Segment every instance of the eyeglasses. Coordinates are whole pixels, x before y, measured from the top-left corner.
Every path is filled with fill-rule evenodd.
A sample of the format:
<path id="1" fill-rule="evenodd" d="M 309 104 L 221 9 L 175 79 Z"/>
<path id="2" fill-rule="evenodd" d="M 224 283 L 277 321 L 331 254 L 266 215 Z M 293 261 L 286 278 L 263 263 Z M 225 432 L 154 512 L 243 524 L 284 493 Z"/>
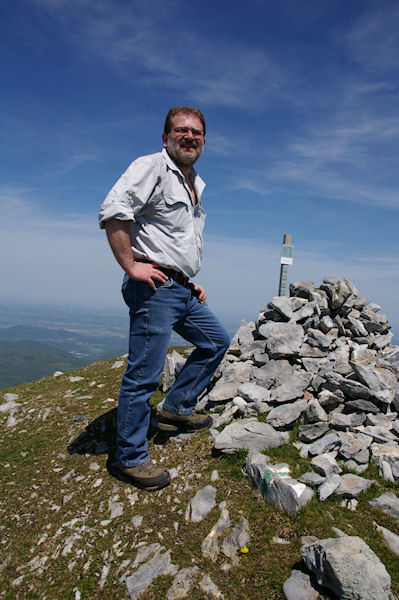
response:
<path id="1" fill-rule="evenodd" d="M 201 137 L 204 135 L 202 131 L 194 128 L 186 127 L 176 127 L 171 129 L 173 131 L 179 135 L 186 135 L 190 130 L 194 137 Z"/>

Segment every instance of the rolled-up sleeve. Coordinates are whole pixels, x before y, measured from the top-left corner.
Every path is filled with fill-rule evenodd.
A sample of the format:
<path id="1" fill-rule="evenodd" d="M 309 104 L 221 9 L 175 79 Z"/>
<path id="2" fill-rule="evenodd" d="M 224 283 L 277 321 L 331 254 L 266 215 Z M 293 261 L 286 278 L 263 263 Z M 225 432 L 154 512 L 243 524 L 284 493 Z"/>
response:
<path id="1" fill-rule="evenodd" d="M 143 157 L 140 157 L 132 163 L 115 184 L 107 195 L 100 208 L 99 215 L 99 220 L 100 228 L 104 229 L 106 221 L 113 218 L 125 221 L 135 221 L 135 216 L 142 208 L 150 198 L 153 192 L 160 180 L 159 169 L 159 161 L 156 154 Z"/>

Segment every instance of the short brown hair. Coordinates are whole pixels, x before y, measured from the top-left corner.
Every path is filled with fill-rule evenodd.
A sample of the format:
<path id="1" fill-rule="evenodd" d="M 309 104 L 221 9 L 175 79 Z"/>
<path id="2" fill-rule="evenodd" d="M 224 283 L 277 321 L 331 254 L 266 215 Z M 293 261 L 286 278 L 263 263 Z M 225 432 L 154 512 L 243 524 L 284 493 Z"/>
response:
<path id="1" fill-rule="evenodd" d="M 205 119 L 202 113 L 199 109 L 191 107 L 177 105 L 169 110 L 165 120 L 164 127 L 164 133 L 168 135 L 171 130 L 172 126 L 171 120 L 172 122 L 173 117 L 180 113 L 188 114 L 192 114 L 198 117 L 202 124 L 203 128 L 203 133 L 205 137 L 206 129 Z"/>

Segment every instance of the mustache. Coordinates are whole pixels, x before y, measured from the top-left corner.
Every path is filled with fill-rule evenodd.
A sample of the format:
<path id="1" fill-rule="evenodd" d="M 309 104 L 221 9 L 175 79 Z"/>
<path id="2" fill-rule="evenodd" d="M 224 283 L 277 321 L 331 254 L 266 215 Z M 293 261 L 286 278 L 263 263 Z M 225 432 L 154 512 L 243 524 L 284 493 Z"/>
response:
<path id="1" fill-rule="evenodd" d="M 181 147 L 194 148 L 196 149 L 198 146 L 198 144 L 196 140 L 192 140 L 188 139 L 186 140 L 182 140 L 180 144 Z"/>

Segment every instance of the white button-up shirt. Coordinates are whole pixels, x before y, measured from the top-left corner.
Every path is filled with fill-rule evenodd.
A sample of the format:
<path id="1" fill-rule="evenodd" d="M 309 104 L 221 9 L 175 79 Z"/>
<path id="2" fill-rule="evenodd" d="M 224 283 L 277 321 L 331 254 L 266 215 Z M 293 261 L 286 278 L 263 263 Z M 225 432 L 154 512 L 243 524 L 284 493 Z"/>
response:
<path id="1" fill-rule="evenodd" d="M 104 222 L 112 218 L 131 221 L 130 235 L 133 254 L 137 258 L 145 258 L 155 262 L 164 267 L 181 271 L 185 276 L 192 277 L 200 270 L 202 259 L 202 235 L 205 219 L 200 197 L 206 184 L 192 168 L 193 182 L 197 198 L 197 205 L 193 205 L 191 193 L 184 176 L 164 148 L 161 152 L 141 157 L 134 161 L 111 189 L 101 206 L 99 217 L 100 227 L 104 228 Z"/>

